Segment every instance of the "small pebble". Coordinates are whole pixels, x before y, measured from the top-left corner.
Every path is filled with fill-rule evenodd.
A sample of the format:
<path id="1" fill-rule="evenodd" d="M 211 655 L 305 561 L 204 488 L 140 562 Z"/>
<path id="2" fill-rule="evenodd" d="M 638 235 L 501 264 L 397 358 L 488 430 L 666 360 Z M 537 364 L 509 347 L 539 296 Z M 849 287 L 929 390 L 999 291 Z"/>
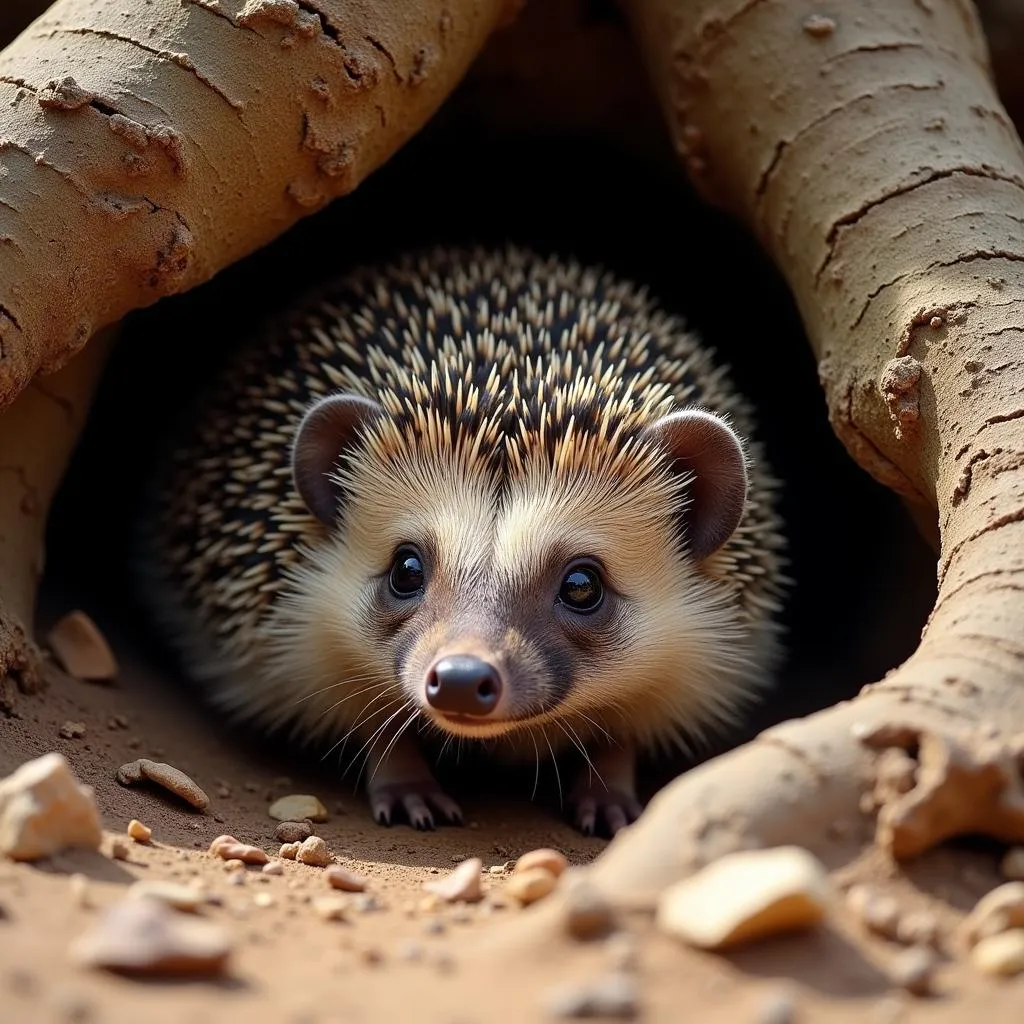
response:
<path id="1" fill-rule="evenodd" d="M 504 875 L 506 871 L 505 865 L 493 865 L 488 868 L 488 873 L 491 875 Z"/>
<path id="2" fill-rule="evenodd" d="M 309 821 L 283 821 L 278 824 L 274 832 L 274 839 L 282 843 L 300 843 L 311 836 L 313 832 L 312 825 Z"/>
<path id="3" fill-rule="evenodd" d="M 90 617 L 80 610 L 75 610 L 61 618 L 50 631 L 47 637 L 48 644 L 63 668 L 68 674 L 79 679 L 94 681 L 106 681 L 115 678 L 118 673 L 118 664 L 104 636 Z"/>
<path id="4" fill-rule="evenodd" d="M 86 725 L 81 722 L 67 720 L 61 725 L 58 734 L 60 738 L 67 739 L 76 739 L 84 737 L 86 733 Z"/>
<path id="5" fill-rule="evenodd" d="M 578 940 L 584 941 L 604 936 L 614 929 L 614 918 L 611 908 L 600 892 L 588 882 L 576 879 L 568 888 L 565 909 L 564 926 L 569 935 Z"/>
<path id="6" fill-rule="evenodd" d="M 329 921 L 344 920 L 348 915 L 349 902 L 345 897 L 330 895 L 314 897 L 312 901 L 312 906 L 315 912 L 322 918 Z"/>
<path id="7" fill-rule="evenodd" d="M 424 888 L 429 892 L 448 902 L 474 902 L 482 898 L 482 861 L 478 858 L 471 858 L 462 862 L 456 869 L 443 879 L 429 881 L 424 883 Z"/>
<path id="8" fill-rule="evenodd" d="M 127 900 L 112 907 L 95 926 L 72 945 L 70 954 L 79 964 L 130 973 L 189 974 L 222 972 L 227 964 L 231 947 L 227 936 L 219 926 L 211 922 L 176 913 L 163 903 L 153 899 Z"/>
<path id="9" fill-rule="evenodd" d="M 326 872 L 327 881 L 332 888 L 349 892 L 363 892 L 366 887 L 366 881 L 340 865 L 330 865 Z"/>
<path id="10" fill-rule="evenodd" d="M 155 899 L 176 910 L 195 913 L 206 901 L 203 890 L 168 881 L 156 880 L 143 880 L 133 883 L 128 889 L 126 895 L 127 899 Z"/>
<path id="11" fill-rule="evenodd" d="M 831 18 L 827 16 L 819 14 L 812 14 L 803 20 L 803 29 L 809 35 L 816 38 L 824 38 L 831 35 L 836 30 L 836 22 Z"/>
<path id="12" fill-rule="evenodd" d="M 513 868 L 514 875 L 537 868 L 544 868 L 557 878 L 562 875 L 568 866 L 568 861 L 560 852 L 549 848 L 541 848 L 529 852 L 521 856 L 516 862 Z"/>
<path id="13" fill-rule="evenodd" d="M 612 1019 L 633 1019 L 639 1015 L 639 1001 L 635 982 L 629 975 L 613 972 L 588 982 L 563 985 L 548 994 L 545 1002 L 548 1012 L 559 1018 L 585 1018 L 600 1017 Z"/>
<path id="14" fill-rule="evenodd" d="M 240 843 L 221 842 L 216 846 L 215 855 L 228 862 L 237 861 L 243 864 L 258 865 L 263 865 L 269 862 L 269 855 L 262 849 L 258 847 Z"/>
<path id="15" fill-rule="evenodd" d="M 313 822 L 325 822 L 328 818 L 328 811 L 318 798 L 312 795 L 300 794 L 294 794 L 279 798 L 272 803 L 268 809 L 268 813 L 271 817 L 280 822 L 296 822 L 306 818 Z"/>
<path id="16" fill-rule="evenodd" d="M 1000 863 L 1000 869 L 1003 876 L 1010 880 L 1024 881 L 1024 847 L 1014 847 L 1009 850 L 1002 859 Z"/>
<path id="17" fill-rule="evenodd" d="M 126 831 L 127 835 L 133 840 L 138 843 L 149 843 L 152 837 L 152 829 L 136 819 L 131 819 L 128 824 Z"/>
<path id="18" fill-rule="evenodd" d="M 545 867 L 538 866 L 522 870 L 517 870 L 509 879 L 504 889 L 523 906 L 527 906 L 549 895 L 556 887 L 558 880 L 556 876 Z"/>
<path id="19" fill-rule="evenodd" d="M 900 921 L 900 907 L 896 900 L 879 892 L 873 887 L 861 884 L 852 886 L 846 896 L 846 904 L 850 910 L 868 930 L 885 938 L 896 939 Z"/>
<path id="20" fill-rule="evenodd" d="M 143 758 L 123 765 L 117 771 L 117 781 L 126 786 L 136 785 L 146 779 L 173 793 L 197 809 L 204 810 L 209 806 L 209 797 L 188 775 L 171 765 Z"/>
<path id="21" fill-rule="evenodd" d="M 112 730 L 125 729 L 129 728 L 129 720 L 124 714 L 117 714 L 110 717 L 107 721 L 107 727 Z"/>
<path id="22" fill-rule="evenodd" d="M 942 327 L 944 323 L 943 317 L 938 316 L 934 316 L 930 319 L 929 324 L 932 329 L 938 329 Z"/>
<path id="23" fill-rule="evenodd" d="M 671 886 L 663 893 L 658 905 L 657 922 L 662 931 L 699 948 L 722 949 L 774 935 L 808 929 L 821 921 L 826 912 L 830 897 L 828 874 L 823 865 L 807 851 L 798 847 L 791 846 L 764 850 L 744 851 L 723 856 L 692 876 Z"/>
<path id="24" fill-rule="evenodd" d="M 889 976 L 893 983 L 914 995 L 925 996 L 931 991 L 933 976 L 937 963 L 935 955 L 928 949 L 916 947 L 901 952 L 894 957 L 889 966 Z"/>
<path id="25" fill-rule="evenodd" d="M 355 900 L 355 907 L 358 912 L 363 913 L 368 913 L 378 910 L 381 906 L 372 894 L 364 894 L 359 896 Z"/>
<path id="26" fill-rule="evenodd" d="M 279 849 L 278 856 L 283 859 L 291 860 L 295 860 L 300 847 L 300 843 L 283 843 Z"/>
<path id="27" fill-rule="evenodd" d="M 269 861 L 261 867 L 262 874 L 274 876 L 279 876 L 284 874 L 284 869 L 283 864 L 278 860 L 273 861 Z"/>
<path id="28" fill-rule="evenodd" d="M 227 883 L 234 886 L 242 886 L 246 884 L 246 875 L 244 870 L 235 869 L 228 874 Z"/>
<path id="29" fill-rule="evenodd" d="M 444 923 L 440 918 L 435 917 L 425 920 L 423 927 L 424 931 L 429 934 L 441 934 L 446 931 L 446 927 Z"/>
<path id="30" fill-rule="evenodd" d="M 1024 971 L 1024 928 L 1015 928 L 1000 933 L 981 938 L 974 947 L 971 953 L 971 961 L 977 969 L 986 974 L 1003 977 L 1016 975 Z"/>
<path id="31" fill-rule="evenodd" d="M 421 944 L 413 940 L 405 940 L 398 946 L 397 953 L 397 958 L 411 963 L 418 962 L 423 958 L 423 948 Z"/>
<path id="32" fill-rule="evenodd" d="M 79 847 L 95 850 L 101 846 L 103 836 L 99 814 L 92 789 L 79 784 L 63 754 L 51 752 L 23 764 L 10 775 L 0 780 L 0 854 L 19 861 L 34 861 L 71 847 Z"/>
<path id="33" fill-rule="evenodd" d="M 939 923 L 935 915 L 926 911 L 919 911 L 903 915 L 899 921 L 896 932 L 896 937 L 899 942 L 908 946 L 937 947 L 939 940 Z"/>
<path id="34" fill-rule="evenodd" d="M 264 908 L 269 908 L 275 904 L 275 898 L 271 893 L 265 892 L 259 892 L 253 898 L 253 902 L 257 907 Z"/>
<path id="35" fill-rule="evenodd" d="M 111 843 L 110 854 L 113 860 L 127 861 L 129 857 L 129 850 L 128 845 L 122 838 L 114 838 Z"/>
<path id="36" fill-rule="evenodd" d="M 325 841 L 317 836 L 310 836 L 300 844 L 294 858 L 300 862 L 311 866 L 324 867 L 332 863 L 333 858 Z"/>

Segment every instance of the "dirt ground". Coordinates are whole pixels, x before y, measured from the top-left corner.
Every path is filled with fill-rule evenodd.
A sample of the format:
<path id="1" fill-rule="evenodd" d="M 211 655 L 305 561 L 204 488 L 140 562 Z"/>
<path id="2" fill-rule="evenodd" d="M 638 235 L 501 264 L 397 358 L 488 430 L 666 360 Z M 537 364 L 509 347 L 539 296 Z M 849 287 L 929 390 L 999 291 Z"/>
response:
<path id="1" fill-rule="evenodd" d="M 82 781 L 94 787 L 106 831 L 101 853 L 67 853 L 35 865 L 0 862 L 0 1022 L 270 1021 L 291 1024 L 403 1020 L 458 1024 L 551 1020 L 546 1003 L 557 986 L 603 975 L 612 967 L 608 941 L 581 943 L 565 939 L 544 902 L 522 911 L 500 895 L 507 877 L 488 871 L 538 846 L 555 846 L 577 865 L 599 855 L 606 842 L 578 836 L 545 807 L 475 789 L 464 801 L 468 826 L 421 834 L 402 824 L 386 831 L 374 824 L 351 784 L 303 765 L 283 778 L 281 753 L 235 741 L 180 688 L 167 685 L 115 638 L 123 669 L 117 683 L 102 686 L 71 679 L 53 666 L 46 694 L 18 697 L 14 716 L 0 719 L 0 776 L 49 749 L 63 752 Z M 932 997 L 916 998 L 894 986 L 889 976 L 900 946 L 871 937 L 842 911 L 809 936 L 769 941 L 726 957 L 697 953 L 656 934 L 649 917 L 639 912 L 620 921 L 635 938 L 639 1018 L 646 1021 L 769 1022 L 949 1022 L 984 1016 L 990 1022 L 1019 1020 L 1024 981 L 992 982 L 955 958 L 942 961 Z M 202 913 L 225 926 L 235 945 L 226 975 L 218 980 L 133 980 L 73 965 L 68 948 L 136 878 L 198 882 L 222 901 Z M 206 852 L 210 840 L 224 831 L 276 854 L 269 800 L 289 792 L 315 792 L 329 809 L 329 820 L 316 828 L 341 863 L 367 878 L 375 907 L 355 896 L 346 921 L 322 921 L 310 901 L 329 892 L 323 869 L 287 862 L 280 877 L 247 868 L 243 885 L 231 884 L 224 862 Z M 853 863 L 832 874 L 838 891 L 857 881 L 871 881 L 898 898 L 902 909 L 933 914 L 944 937 L 979 897 L 999 883 L 997 849 L 943 849 L 898 873 L 871 851 L 858 854 L 867 829 L 836 855 Z M 153 790 L 121 787 L 114 778 L 118 765 L 142 756 L 167 761 L 189 772 L 211 797 L 210 809 L 200 814 Z M 484 861 L 486 894 L 481 902 L 424 910 L 422 885 L 473 855 Z M 111 859 L 111 842 L 134 816 L 154 829 L 150 845 L 131 843 L 128 861 Z M 67 720 L 85 724 L 84 736 L 64 740 L 58 732 Z M 88 880 L 84 907 L 69 878 L 78 872 Z"/>

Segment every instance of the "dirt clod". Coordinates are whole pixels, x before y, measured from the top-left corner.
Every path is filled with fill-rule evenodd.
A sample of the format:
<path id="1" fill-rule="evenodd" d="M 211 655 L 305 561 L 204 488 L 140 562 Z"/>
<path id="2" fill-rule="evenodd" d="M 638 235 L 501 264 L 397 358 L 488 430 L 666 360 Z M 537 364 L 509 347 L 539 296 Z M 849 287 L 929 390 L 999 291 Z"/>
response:
<path id="1" fill-rule="evenodd" d="M 274 838 L 280 843 L 300 843 L 313 834 L 312 824 L 308 821 L 289 821 L 280 822 L 274 832 Z"/>
<path id="2" fill-rule="evenodd" d="M 564 911 L 564 926 L 567 933 L 574 939 L 585 941 L 605 936 L 614 929 L 614 915 L 607 901 L 596 888 L 584 880 L 574 879 L 567 888 L 567 896 Z"/>
<path id="3" fill-rule="evenodd" d="M 61 725 L 58 731 L 58 736 L 63 739 L 78 739 L 84 737 L 86 733 L 86 725 L 81 722 L 68 720 Z"/>
<path id="4" fill-rule="evenodd" d="M 301 844 L 297 842 L 284 843 L 280 846 L 278 854 L 280 858 L 290 860 L 295 860 L 297 856 Z"/>
<path id="5" fill-rule="evenodd" d="M 363 892 L 366 887 L 366 880 L 343 867 L 335 864 L 328 867 L 326 873 L 326 878 L 330 886 L 335 889 L 348 892 Z"/>
<path id="6" fill-rule="evenodd" d="M 146 779 L 176 795 L 199 810 L 205 810 L 209 805 L 209 797 L 188 775 L 171 765 L 142 758 L 122 765 L 117 772 L 117 781 L 126 786 L 137 785 Z"/>
<path id="7" fill-rule="evenodd" d="M 930 950 L 920 947 L 916 947 L 902 951 L 893 959 L 889 968 L 889 975 L 893 984 L 915 995 L 922 996 L 929 994 L 932 988 L 933 976 L 937 963 L 936 957 Z"/>
<path id="8" fill-rule="evenodd" d="M 118 674 L 118 664 L 104 636 L 89 616 L 82 611 L 76 610 L 61 618 L 49 632 L 47 642 L 60 664 L 68 674 L 79 679 L 91 681 L 106 681 L 114 679 Z"/>
<path id="9" fill-rule="evenodd" d="M 312 822 L 325 822 L 328 818 L 328 813 L 326 808 L 318 798 L 312 795 L 300 794 L 293 794 L 276 799 L 268 808 L 268 813 L 271 817 L 280 822 L 297 822 L 307 818 Z"/>
<path id="10" fill-rule="evenodd" d="M 545 867 L 536 866 L 525 870 L 515 872 L 505 885 L 505 890 L 524 907 L 546 897 L 555 889 L 558 879 L 552 872 Z"/>
<path id="11" fill-rule="evenodd" d="M 723 856 L 693 876 L 675 884 L 665 891 L 658 904 L 657 921 L 663 931 L 694 946 L 710 949 L 721 949 L 773 935 L 811 928 L 824 917 L 830 898 L 828 875 L 825 868 L 813 855 L 799 847 L 790 846 L 766 850 L 744 851 Z"/>
<path id="12" fill-rule="evenodd" d="M 176 912 L 158 900 L 147 898 L 124 901 L 112 907 L 93 928 L 72 944 L 71 957 L 81 965 L 128 973 L 187 974 L 212 974 L 222 972 L 227 964 L 232 946 L 222 928 L 209 921 L 192 919 Z"/>
<path id="13" fill-rule="evenodd" d="M 545 1001 L 548 1012 L 558 1018 L 585 1018 L 634 1019 L 639 1014 L 639 999 L 635 982 L 629 975 L 618 972 L 613 972 L 585 982 L 563 985 L 549 993 Z"/>
<path id="14" fill-rule="evenodd" d="M 100 820 L 92 789 L 77 782 L 64 756 L 52 751 L 22 765 L 14 773 L 0 781 L 0 853 L 14 860 L 37 860 L 69 847 L 99 848 L 102 838 Z"/>
<path id="15" fill-rule="evenodd" d="M 971 960 L 975 967 L 983 973 L 998 976 L 1012 976 L 1024 972 L 1024 928 L 1015 928 L 995 935 L 990 935 L 980 940 L 971 952 Z"/>
<path id="16" fill-rule="evenodd" d="M 333 858 L 327 844 L 322 838 L 315 836 L 310 836 L 299 845 L 294 858 L 301 863 L 312 866 L 325 867 L 333 862 Z"/>
<path id="17" fill-rule="evenodd" d="M 152 835 L 152 829 L 136 819 L 131 819 L 128 824 L 126 831 L 127 835 L 136 842 L 145 844 L 150 842 Z"/>
<path id="18" fill-rule="evenodd" d="M 516 862 L 513 868 L 513 874 L 529 871 L 534 868 L 543 868 L 557 878 L 562 875 L 568 866 L 568 860 L 559 852 L 548 847 L 534 850 L 522 855 Z"/>
<path id="19" fill-rule="evenodd" d="M 448 902 L 473 902 L 482 898 L 482 876 L 483 864 L 479 858 L 471 858 L 462 862 L 456 869 L 443 879 L 427 881 L 423 887 L 430 893 Z"/>

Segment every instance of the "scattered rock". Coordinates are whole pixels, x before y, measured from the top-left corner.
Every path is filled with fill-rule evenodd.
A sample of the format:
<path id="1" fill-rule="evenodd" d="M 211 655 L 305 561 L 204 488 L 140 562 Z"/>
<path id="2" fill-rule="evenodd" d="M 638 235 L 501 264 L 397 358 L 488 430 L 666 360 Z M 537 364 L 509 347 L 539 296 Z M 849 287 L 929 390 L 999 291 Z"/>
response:
<path id="1" fill-rule="evenodd" d="M 832 35 L 836 28 L 836 22 L 831 18 L 827 16 L 819 14 L 811 14 L 804 19 L 803 24 L 804 31 L 809 35 L 816 38 L 823 38 Z"/>
<path id="2" fill-rule="evenodd" d="M 310 836 L 299 845 L 295 855 L 296 860 L 309 866 L 325 867 L 332 863 L 333 858 L 325 841 L 321 837 Z"/>
<path id="3" fill-rule="evenodd" d="M 363 892 L 366 887 L 366 880 L 358 876 L 339 865 L 330 865 L 326 872 L 326 878 L 332 888 L 348 892 Z"/>
<path id="4" fill-rule="evenodd" d="M 268 861 L 261 869 L 263 874 L 274 876 L 279 876 L 284 874 L 284 868 L 279 859 L 275 861 Z"/>
<path id="5" fill-rule="evenodd" d="M 443 879 L 429 881 L 424 884 L 424 889 L 448 902 L 474 902 L 482 898 L 482 876 L 483 864 L 479 858 L 471 858 L 462 862 L 456 869 Z"/>
<path id="6" fill-rule="evenodd" d="M 529 905 L 549 895 L 556 887 L 558 879 L 547 867 L 536 866 L 520 871 L 516 871 L 510 878 L 505 886 L 505 890 L 523 906 Z"/>
<path id="7" fill-rule="evenodd" d="M 320 800 L 312 795 L 294 794 L 279 798 L 272 803 L 268 809 L 269 816 L 280 822 L 294 822 L 308 819 L 313 822 L 325 822 L 328 818 L 327 810 Z"/>
<path id="8" fill-rule="evenodd" d="M 1006 879 L 1024 881 L 1024 847 L 1017 846 L 1010 849 L 1001 860 L 1000 867 L 1001 872 Z"/>
<path id="9" fill-rule="evenodd" d="M 212 922 L 187 917 L 172 910 L 164 903 L 152 898 L 127 900 L 112 907 L 95 926 L 72 945 L 71 956 L 81 965 L 129 973 L 184 974 L 212 974 L 222 972 L 227 964 L 231 947 L 225 932 Z"/>
<path id="10" fill-rule="evenodd" d="M 150 842 L 152 835 L 152 829 L 136 819 L 131 819 L 128 824 L 126 831 L 127 835 L 136 842 L 145 844 Z"/>
<path id="11" fill-rule="evenodd" d="M 806 850 L 793 846 L 763 850 L 744 851 L 723 856 L 693 876 L 677 883 L 664 892 L 658 904 L 657 919 L 661 930 L 694 946 L 709 949 L 722 949 L 772 935 L 811 928 L 823 918 L 829 902 L 829 881 L 825 867 Z"/>
<path id="12" fill-rule="evenodd" d="M 205 895 L 201 890 L 169 881 L 157 880 L 143 880 L 134 883 L 128 888 L 126 896 L 130 900 L 151 899 L 156 900 L 176 910 L 194 913 L 206 902 Z"/>
<path id="13" fill-rule="evenodd" d="M 915 995 L 923 996 L 931 992 L 934 971 L 937 965 L 936 957 L 930 950 L 920 947 L 916 947 L 899 952 L 890 963 L 889 974 L 893 984 Z"/>
<path id="14" fill-rule="evenodd" d="M 239 840 L 234 836 L 227 834 L 223 834 L 218 836 L 210 842 L 208 849 L 209 854 L 217 855 L 219 847 L 223 845 L 235 845 L 239 844 Z"/>
<path id="15" fill-rule="evenodd" d="M 61 725 L 58 732 L 59 737 L 65 739 L 78 739 L 84 737 L 86 733 L 86 727 L 85 723 L 68 720 Z"/>
<path id="16" fill-rule="evenodd" d="M 253 898 L 253 904 L 262 909 L 268 908 L 274 905 L 275 901 L 273 895 L 267 892 L 259 892 Z"/>
<path id="17" fill-rule="evenodd" d="M 294 821 L 289 820 L 279 823 L 274 832 L 274 839 L 282 843 L 300 843 L 311 836 L 314 832 L 310 820 Z"/>
<path id="18" fill-rule="evenodd" d="M 618 972 L 613 972 L 590 981 L 561 986 L 548 994 L 545 1001 L 548 1012 L 559 1018 L 588 1018 L 599 1017 L 613 1019 L 634 1019 L 640 1010 L 636 984 L 629 975 Z"/>
<path id="19" fill-rule="evenodd" d="M 928 911 L 918 911 L 903 915 L 899 920 L 896 932 L 896 940 L 907 946 L 938 947 L 940 935 L 938 918 Z"/>
<path id="20" fill-rule="evenodd" d="M 216 846 L 215 855 L 228 862 L 237 861 L 241 864 L 256 865 L 266 865 L 270 859 L 266 851 L 258 847 L 241 843 L 222 842 Z"/>
<path id="21" fill-rule="evenodd" d="M 599 891 L 590 883 L 581 879 L 575 879 L 567 888 L 564 923 L 565 929 L 570 936 L 578 940 L 585 941 L 605 936 L 614 929 L 614 917 L 611 907 Z"/>
<path id="22" fill-rule="evenodd" d="M 69 847 L 99 848 L 102 841 L 101 824 L 92 789 L 79 783 L 74 776 L 65 758 L 59 753 L 51 752 L 22 765 L 12 774 L 0 781 L 0 853 L 14 860 L 37 860 Z"/>
<path id="23" fill-rule="evenodd" d="M 1016 928 L 981 938 L 971 952 L 971 960 L 976 968 L 986 974 L 1000 976 L 1011 976 L 1024 972 L 1024 928 Z"/>
<path id="24" fill-rule="evenodd" d="M 513 868 L 513 873 L 518 874 L 536 868 L 541 868 L 545 869 L 557 878 L 568 868 L 568 861 L 560 852 L 549 848 L 541 848 L 529 852 L 521 856 L 516 862 Z"/>
<path id="25" fill-rule="evenodd" d="M 963 942 L 969 947 L 974 945 L 981 939 L 1015 928 L 1024 928 L 1024 882 L 1006 882 L 992 890 L 979 900 L 960 926 L 958 933 Z"/>
<path id="26" fill-rule="evenodd" d="M 846 903 L 852 914 L 870 931 L 888 939 L 895 940 L 899 930 L 901 913 L 899 905 L 895 899 L 879 892 L 871 886 L 861 884 L 851 887 L 846 897 Z"/>
<path id="27" fill-rule="evenodd" d="M 118 782 L 126 786 L 137 785 L 146 779 L 173 793 L 197 809 L 204 810 L 209 806 L 209 797 L 190 777 L 180 770 L 168 764 L 147 759 L 140 759 L 124 764 L 118 769 L 116 777 Z"/>
<path id="28" fill-rule="evenodd" d="M 313 910 L 324 920 L 334 921 L 347 919 L 349 902 L 345 897 L 333 895 L 315 897 L 312 901 Z"/>
<path id="29" fill-rule="evenodd" d="M 278 856 L 283 859 L 295 860 L 301 844 L 293 842 L 294 843 L 285 843 L 280 846 Z"/>
<path id="30" fill-rule="evenodd" d="M 47 643 L 65 671 L 70 675 L 79 679 L 93 681 L 105 681 L 114 679 L 118 674 L 118 664 L 105 638 L 96 625 L 87 614 L 77 609 L 60 619 L 48 634 Z"/>
<path id="31" fill-rule="evenodd" d="M 128 845 L 122 838 L 116 837 L 111 842 L 110 856 L 113 860 L 126 861 L 129 859 L 129 850 Z"/>

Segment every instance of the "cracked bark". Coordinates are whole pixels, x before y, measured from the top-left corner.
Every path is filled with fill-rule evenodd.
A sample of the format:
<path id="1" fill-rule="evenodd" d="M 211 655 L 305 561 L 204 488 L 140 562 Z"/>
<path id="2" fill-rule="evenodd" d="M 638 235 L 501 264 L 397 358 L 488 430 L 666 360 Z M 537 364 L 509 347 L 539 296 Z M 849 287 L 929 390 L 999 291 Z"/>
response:
<path id="1" fill-rule="evenodd" d="M 795 842 L 812 848 L 832 864 L 850 858 L 871 831 L 860 801 L 870 784 L 874 754 L 856 738 L 893 722 L 946 735 L 976 731 L 1006 735 L 1024 731 L 1024 512 L 1024 426 L 1019 399 L 1024 383 L 1020 346 L 1024 321 L 1024 148 L 993 92 L 982 35 L 968 3 L 887 0 L 861 4 L 855 20 L 841 2 L 738 3 L 733 0 L 629 0 L 628 10 L 680 156 L 700 190 L 751 226 L 779 266 L 797 298 L 816 355 L 835 430 L 860 466 L 916 503 L 916 513 L 937 523 L 940 543 L 938 598 L 914 656 L 854 700 L 800 721 L 787 723 L 680 778 L 656 796 L 637 824 L 617 837 L 589 874 L 617 902 L 648 907 L 665 886 L 727 850 Z M 827 32 L 804 27 L 811 15 L 832 20 Z M 889 413 L 905 399 L 898 424 Z M 892 364 L 909 358 L 913 372 Z"/>

